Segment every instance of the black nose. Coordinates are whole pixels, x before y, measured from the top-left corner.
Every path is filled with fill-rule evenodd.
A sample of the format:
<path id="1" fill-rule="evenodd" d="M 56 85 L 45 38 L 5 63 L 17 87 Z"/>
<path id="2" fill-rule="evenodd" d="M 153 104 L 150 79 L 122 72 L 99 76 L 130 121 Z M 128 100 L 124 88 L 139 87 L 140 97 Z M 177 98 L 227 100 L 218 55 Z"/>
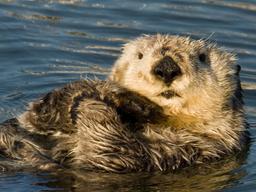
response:
<path id="1" fill-rule="evenodd" d="M 177 64 L 171 57 L 167 56 L 160 60 L 159 62 L 155 67 L 153 70 L 153 74 L 158 78 L 162 80 L 168 85 L 170 85 L 173 80 L 178 76 L 181 75 L 181 70 L 179 66 Z"/>

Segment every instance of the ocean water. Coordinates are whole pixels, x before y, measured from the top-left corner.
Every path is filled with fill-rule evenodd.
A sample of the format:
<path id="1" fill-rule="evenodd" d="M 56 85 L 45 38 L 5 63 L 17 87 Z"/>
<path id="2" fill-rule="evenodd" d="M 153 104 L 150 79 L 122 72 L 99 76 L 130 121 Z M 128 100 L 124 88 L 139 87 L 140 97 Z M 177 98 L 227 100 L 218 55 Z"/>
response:
<path id="1" fill-rule="evenodd" d="M 157 1 L 149 0 L 132 0 L 128 1 L 114 0 L 23 0 L 0 0 L 0 122 L 21 113 L 25 108 L 27 103 L 39 97 L 45 93 L 68 82 L 87 77 L 92 78 L 97 77 L 103 79 L 107 76 L 113 63 L 120 53 L 121 46 L 128 41 L 142 34 L 169 33 L 169 34 L 188 35 L 196 39 L 205 38 L 237 54 L 238 62 L 242 67 L 241 78 L 244 91 L 247 118 L 250 125 L 250 132 L 252 139 L 249 149 L 242 156 L 230 158 L 203 168 L 191 168 L 174 173 L 136 173 L 119 175 L 106 173 L 69 172 L 41 173 L 34 171 L 7 172 L 0 170 L 0 191 L 27 191 L 141 191 L 200 191 L 251 192 L 256 191 L 256 57 L 256 0 L 239 1 L 233 0 L 218 1 L 206 0 L 161 0 Z"/>

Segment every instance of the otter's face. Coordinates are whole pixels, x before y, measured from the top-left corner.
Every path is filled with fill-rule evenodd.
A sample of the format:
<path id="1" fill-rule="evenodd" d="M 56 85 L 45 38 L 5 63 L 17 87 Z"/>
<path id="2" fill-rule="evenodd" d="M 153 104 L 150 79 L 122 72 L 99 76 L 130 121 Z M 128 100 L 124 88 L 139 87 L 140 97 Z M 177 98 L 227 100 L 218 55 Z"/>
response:
<path id="1" fill-rule="evenodd" d="M 132 41 L 125 46 L 123 53 L 114 66 L 110 79 L 119 83 L 123 86 L 129 89 L 139 93 L 162 107 L 168 115 L 181 113 L 188 114 L 206 113 L 207 109 L 216 105 L 220 105 L 227 101 L 227 97 L 235 97 L 236 92 L 239 87 L 239 83 L 238 75 L 239 67 L 234 65 L 235 57 L 231 54 L 225 52 L 201 40 L 193 40 L 184 37 L 155 35 L 156 36 L 145 36 Z"/>

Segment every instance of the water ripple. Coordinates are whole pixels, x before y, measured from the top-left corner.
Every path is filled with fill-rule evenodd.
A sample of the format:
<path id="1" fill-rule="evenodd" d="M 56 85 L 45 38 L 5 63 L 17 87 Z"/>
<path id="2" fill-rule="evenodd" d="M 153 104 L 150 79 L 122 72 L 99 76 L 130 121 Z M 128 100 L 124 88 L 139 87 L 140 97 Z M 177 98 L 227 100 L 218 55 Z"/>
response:
<path id="1" fill-rule="evenodd" d="M 251 137 L 256 138 L 255 124 L 256 120 L 256 26 L 256 0 L 239 1 L 235 0 L 214 1 L 210 0 L 187 0 L 173 1 L 161 0 L 157 1 L 151 0 L 132 0 L 128 1 L 114 0 L 103 1 L 97 0 L 0 0 L 0 58 L 1 62 L 0 69 L 1 73 L 0 80 L 1 84 L 0 91 L 0 121 L 19 115 L 25 108 L 28 102 L 33 100 L 47 92 L 66 83 L 87 77 L 105 79 L 119 54 L 122 46 L 130 40 L 142 34 L 166 33 L 190 36 L 197 39 L 209 39 L 212 43 L 217 43 L 226 49 L 237 54 L 238 62 L 242 67 L 241 76 L 246 104 L 245 108 L 248 119 L 252 126 Z M 26 191 L 51 190 L 64 189 L 69 192 L 78 183 L 87 191 L 171 191 L 252 191 L 256 188 L 255 181 L 256 163 L 255 165 L 256 143 L 254 139 L 245 160 L 231 160 L 216 166 L 213 170 L 206 169 L 195 173 L 193 168 L 192 174 L 184 173 L 151 175 L 139 174 L 118 176 L 92 173 L 70 175 L 68 174 L 40 176 L 29 174 L 0 175 L 0 191 L 15 191 L 19 189 Z"/>

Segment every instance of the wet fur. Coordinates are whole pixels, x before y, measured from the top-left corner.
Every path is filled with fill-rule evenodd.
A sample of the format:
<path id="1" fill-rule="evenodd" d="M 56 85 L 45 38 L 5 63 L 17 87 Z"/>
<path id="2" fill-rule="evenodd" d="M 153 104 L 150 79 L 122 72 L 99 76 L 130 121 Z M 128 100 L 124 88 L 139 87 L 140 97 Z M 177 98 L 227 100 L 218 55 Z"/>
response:
<path id="1" fill-rule="evenodd" d="M 171 170 L 218 159 L 243 149 L 247 140 L 246 125 L 243 108 L 242 94 L 239 78 L 239 72 L 233 55 L 203 41 L 197 41 L 182 37 L 157 35 L 141 37 L 126 45 L 123 53 L 114 66 L 108 81 L 78 81 L 48 94 L 38 101 L 32 103 L 27 111 L 16 119 L 10 120 L 2 124 L 0 128 L 0 151 L 6 157 L 26 162 L 32 166 L 41 169 L 49 169 L 63 167 L 90 169 L 101 169 L 113 172 L 119 172 L 161 170 Z M 166 87 L 162 82 L 152 76 L 150 70 L 163 55 L 169 55 L 176 60 L 182 68 L 183 76 L 174 81 L 170 87 Z M 160 95 L 161 91 L 172 89 L 182 97 L 166 99 Z M 204 51 L 207 55 L 207 63 L 199 63 L 197 55 Z M 143 53 L 143 58 L 138 60 L 138 53 Z"/>
<path id="2" fill-rule="evenodd" d="M 11 119 L 3 123 L 0 127 L 0 148 L 2 155 L 13 160 L 23 161 L 28 163 L 33 167 L 45 170 L 56 168 L 66 167 L 90 169 L 101 168 L 110 171 L 122 171 L 122 165 L 115 164 L 121 156 L 131 157 L 128 151 L 135 153 L 128 146 L 132 146 L 141 153 L 141 148 L 132 135 L 143 128 L 143 124 L 152 123 L 156 123 L 163 117 L 161 108 L 147 99 L 137 94 L 120 87 L 114 82 L 83 80 L 69 84 L 62 88 L 49 93 L 38 101 L 31 103 L 28 111 L 23 114 L 16 119 Z M 124 153 L 126 149 L 128 153 Z M 108 165 L 104 164 L 108 161 Z"/>

